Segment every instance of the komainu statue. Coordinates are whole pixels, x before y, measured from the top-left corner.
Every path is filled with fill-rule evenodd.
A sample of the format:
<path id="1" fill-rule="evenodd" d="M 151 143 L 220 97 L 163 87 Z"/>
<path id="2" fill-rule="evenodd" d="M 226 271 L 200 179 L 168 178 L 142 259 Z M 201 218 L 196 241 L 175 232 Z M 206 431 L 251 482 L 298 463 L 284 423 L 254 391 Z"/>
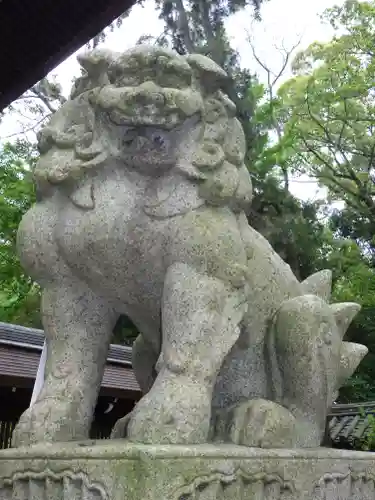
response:
<path id="1" fill-rule="evenodd" d="M 331 275 L 323 270 L 301 283 L 263 237 L 250 227 L 245 214 L 252 200 L 252 184 L 244 162 L 245 138 L 233 104 L 223 92 L 228 75 L 209 59 L 201 55 L 178 56 L 174 52 L 154 47 L 139 46 L 122 54 L 98 50 L 79 57 L 84 73 L 75 84 L 70 99 L 57 111 L 39 135 L 40 158 L 34 171 L 38 201 L 22 220 L 18 234 L 18 250 L 25 269 L 43 288 L 41 308 L 47 344 L 47 356 L 44 384 L 35 404 L 23 414 L 14 432 L 13 445 L 87 439 L 113 328 L 120 314 L 130 317 L 140 332 L 133 349 L 133 368 L 144 395 L 131 414 L 118 421 L 112 435 L 143 443 L 184 443 L 227 442 L 260 447 L 318 447 L 323 437 L 326 413 L 342 383 L 349 377 L 367 351 L 363 346 L 342 341 L 344 333 L 360 307 L 353 303 L 330 304 Z"/>

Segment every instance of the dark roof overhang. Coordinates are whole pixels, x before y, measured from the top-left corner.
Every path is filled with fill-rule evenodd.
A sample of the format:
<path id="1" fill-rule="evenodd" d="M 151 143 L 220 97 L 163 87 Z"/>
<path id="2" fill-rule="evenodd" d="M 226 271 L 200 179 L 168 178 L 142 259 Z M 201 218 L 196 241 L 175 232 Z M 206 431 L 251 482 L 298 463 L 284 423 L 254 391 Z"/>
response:
<path id="1" fill-rule="evenodd" d="M 83 46 L 135 3 L 135 0 L 36 0 L 30 2 L 23 0 L 0 0 L 0 112 L 8 105 L 78 49 Z"/>

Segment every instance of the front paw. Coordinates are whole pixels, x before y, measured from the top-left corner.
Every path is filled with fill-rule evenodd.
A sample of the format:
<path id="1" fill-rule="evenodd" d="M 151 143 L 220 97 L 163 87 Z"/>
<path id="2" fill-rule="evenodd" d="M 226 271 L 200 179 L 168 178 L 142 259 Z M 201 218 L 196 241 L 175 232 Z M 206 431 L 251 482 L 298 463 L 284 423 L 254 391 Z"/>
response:
<path id="1" fill-rule="evenodd" d="M 122 439 L 127 437 L 128 427 L 133 412 L 130 412 L 130 413 L 126 415 L 118 420 L 116 422 L 111 432 L 111 439 Z"/>
<path id="2" fill-rule="evenodd" d="M 285 408 L 271 401 L 261 399 L 257 399 L 243 402 L 217 416 L 215 423 L 216 439 L 250 447 L 269 448 L 293 448 L 301 446 L 301 434 L 298 423 L 294 416 Z"/>
<path id="3" fill-rule="evenodd" d="M 133 411 L 127 429 L 127 434 L 130 441 L 152 444 L 195 444 L 207 442 L 209 430 L 211 401 L 209 393 L 205 387 L 197 382 L 181 375 L 170 374 L 159 377 L 149 393 L 142 398 Z"/>
<path id="4" fill-rule="evenodd" d="M 88 422 L 83 415 L 77 415 L 75 406 L 72 402 L 53 399 L 48 399 L 36 403 L 30 408 L 24 412 L 14 430 L 12 438 L 12 447 L 27 446 L 39 443 L 66 442 L 70 441 L 83 440 L 88 439 Z"/>

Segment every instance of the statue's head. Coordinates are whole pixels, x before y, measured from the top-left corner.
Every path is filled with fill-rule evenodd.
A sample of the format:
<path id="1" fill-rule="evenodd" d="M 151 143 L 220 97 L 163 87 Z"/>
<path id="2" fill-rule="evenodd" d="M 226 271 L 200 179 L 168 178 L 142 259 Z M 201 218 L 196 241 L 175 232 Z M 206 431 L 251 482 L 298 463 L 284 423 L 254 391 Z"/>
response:
<path id="1" fill-rule="evenodd" d="M 140 45 L 123 53 L 97 50 L 78 57 L 84 73 L 75 83 L 69 100 L 55 113 L 50 122 L 40 133 L 39 146 L 41 156 L 35 171 L 35 177 L 43 195 L 43 187 L 78 180 L 88 173 L 104 167 L 110 162 L 117 164 L 126 170 L 138 171 L 141 175 L 160 177 L 173 170 L 199 187 L 199 195 L 209 203 L 216 205 L 231 205 L 233 209 L 246 209 L 251 200 L 252 190 L 250 176 L 244 164 L 245 148 L 245 137 L 240 123 L 237 119 L 235 107 L 222 90 L 227 78 L 226 73 L 210 59 L 200 55 L 180 56 L 169 50 Z"/>

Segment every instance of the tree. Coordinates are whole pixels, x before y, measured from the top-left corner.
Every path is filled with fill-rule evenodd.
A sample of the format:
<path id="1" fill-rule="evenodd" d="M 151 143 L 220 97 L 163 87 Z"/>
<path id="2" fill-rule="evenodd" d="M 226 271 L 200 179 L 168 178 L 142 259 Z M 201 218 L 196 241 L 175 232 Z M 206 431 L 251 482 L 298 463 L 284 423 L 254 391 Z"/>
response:
<path id="1" fill-rule="evenodd" d="M 5 322 L 16 323 L 40 328 L 41 324 L 39 314 L 39 288 L 24 272 L 20 264 L 16 250 L 16 237 L 18 226 L 22 217 L 35 200 L 35 194 L 32 179 L 31 169 L 37 157 L 36 149 L 27 142 L 20 140 L 13 144 L 5 144 L 0 151 L 0 296 L 0 320 Z"/>
<path id="2" fill-rule="evenodd" d="M 335 284 L 333 298 L 338 301 L 355 301 L 361 303 L 362 309 L 349 328 L 346 335 L 346 340 L 365 344 L 369 348 L 369 353 L 360 364 L 356 372 L 340 391 L 340 402 L 371 401 L 375 400 L 375 312 L 375 271 L 363 255 L 358 245 L 354 241 L 343 240 L 341 245 L 332 253 L 330 264 L 335 271 Z"/>
<path id="3" fill-rule="evenodd" d="M 362 309 L 347 332 L 347 339 L 367 344 L 370 351 L 351 380 L 340 392 L 340 401 L 356 401 L 375 399 L 374 369 L 375 343 L 375 331 L 373 326 L 375 315 L 375 222 L 374 157 L 375 151 L 374 122 L 375 114 L 373 86 L 375 66 L 373 43 L 375 32 L 375 1 L 364 2 L 349 0 L 342 6 L 326 10 L 321 18 L 336 30 L 335 37 L 328 43 L 315 42 L 306 50 L 298 54 L 293 65 L 295 75 L 280 88 L 277 95 L 281 103 L 278 112 L 286 138 L 293 151 L 289 158 L 291 168 L 294 173 L 307 173 L 328 189 L 329 197 L 326 203 L 330 205 L 332 201 L 341 201 L 342 208 L 330 208 L 329 228 L 334 236 L 334 243 L 327 255 L 327 264 L 334 272 L 334 299 L 361 302 Z"/>
<path id="4" fill-rule="evenodd" d="M 284 122 L 284 130 L 294 151 L 291 163 L 295 173 L 308 173 L 329 189 L 328 201 L 343 201 L 343 207 L 332 210 L 329 222 L 330 228 L 336 238 L 336 246 L 329 255 L 328 264 L 335 272 L 334 300 L 360 301 L 362 309 L 349 329 L 347 335 L 348 339 L 365 343 L 369 348 L 370 352 L 348 384 L 340 391 L 340 400 L 345 401 L 375 399 L 374 369 L 375 345 L 375 331 L 372 326 L 375 318 L 375 206 L 374 169 L 375 141 L 374 132 L 375 114 L 373 86 L 375 67 L 373 44 L 375 33 L 375 1 L 364 2 L 349 0 L 342 6 L 326 10 L 321 18 L 337 31 L 329 43 L 316 42 L 294 59 L 294 76 L 279 89 L 278 96 L 282 105 L 279 109 L 279 118 Z"/>
<path id="5" fill-rule="evenodd" d="M 329 189 L 331 200 L 343 200 L 348 211 L 361 219 L 360 225 L 354 224 L 353 231 L 359 230 L 363 233 L 364 226 L 368 225 L 368 232 L 374 233 L 375 202 L 374 198 L 375 164 L 375 107 L 373 85 L 375 74 L 375 52 L 373 48 L 373 42 L 375 35 L 375 1 L 363 2 L 355 0 L 349 0 L 342 6 L 326 10 L 321 19 L 331 24 L 336 31 L 334 38 L 328 43 L 315 42 L 307 50 L 300 53 L 294 61 L 295 76 L 283 85 L 279 92 L 284 107 L 280 112 L 285 124 L 285 128 L 294 145 L 296 171 L 309 173 Z"/>
<path id="6" fill-rule="evenodd" d="M 251 126 L 258 132 L 258 139 L 248 151 L 246 161 L 253 180 L 254 196 L 249 222 L 268 239 L 279 254 L 291 267 L 296 275 L 302 280 L 321 267 L 321 250 L 327 237 L 327 228 L 318 219 L 319 203 L 302 202 L 290 193 L 290 176 L 293 170 L 294 150 L 290 141 L 290 136 L 286 134 L 280 114 L 283 104 L 277 93 L 276 89 L 299 42 L 298 40 L 289 50 L 284 46 L 274 48 L 282 58 L 278 71 L 273 70 L 257 55 L 254 43 L 249 39 L 250 48 L 255 59 L 266 73 L 266 85 L 253 85 L 251 89 L 253 102 L 255 103 Z"/>
<path id="7" fill-rule="evenodd" d="M 33 86 L 17 99 L 5 110 L 0 118 L 10 115 L 18 120 L 20 126 L 20 130 L 7 136 L 2 137 L 3 141 L 13 141 L 22 135 L 22 140 L 29 140 L 30 146 L 36 142 L 36 135 L 40 129 L 48 119 L 66 100 L 62 93 L 61 86 L 53 79 L 44 78 Z"/>
<path id="8" fill-rule="evenodd" d="M 264 0 L 217 0 L 210 2 L 203 0 L 156 0 L 156 7 L 159 12 L 159 18 L 165 21 L 164 40 L 171 43 L 174 50 L 181 54 L 192 53 L 201 53 L 211 58 L 220 66 L 231 72 L 232 68 L 238 63 L 237 55 L 230 46 L 225 30 L 224 23 L 228 17 L 249 5 L 254 6 L 256 18 L 260 19 L 260 6 Z"/>

